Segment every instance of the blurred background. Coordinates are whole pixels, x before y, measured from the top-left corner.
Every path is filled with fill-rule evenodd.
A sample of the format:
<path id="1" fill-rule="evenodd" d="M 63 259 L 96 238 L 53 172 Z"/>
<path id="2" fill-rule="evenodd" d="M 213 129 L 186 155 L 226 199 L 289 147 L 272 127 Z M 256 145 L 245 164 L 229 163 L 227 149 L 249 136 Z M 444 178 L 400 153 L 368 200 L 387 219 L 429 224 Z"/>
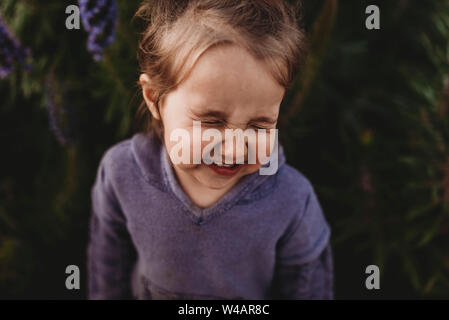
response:
<path id="1" fill-rule="evenodd" d="M 309 178 L 314 186 L 331 227 L 335 266 L 335 293 L 337 299 L 449 298 L 449 1 L 367 1 L 303 0 L 303 24 L 310 36 L 310 54 L 303 69 L 298 72 L 293 88 L 287 94 L 281 107 L 280 136 L 289 162 Z M 136 58 L 137 41 L 143 24 L 131 20 L 141 0 L 108 0 L 95 15 L 92 10 L 102 1 L 89 0 L 81 9 L 82 22 L 80 30 L 68 30 L 65 26 L 67 5 L 78 5 L 77 1 L 1 0 L 0 5 L 0 212 L 0 298 L 45 298 L 86 299 L 86 256 L 88 219 L 90 215 L 90 191 L 101 156 L 107 148 L 134 134 L 133 117 L 141 99 L 136 83 L 139 74 Z M 81 269 L 81 290 L 65 289 L 65 268 L 73 263 Z M 381 290 L 367 290 L 365 268 L 371 264 L 379 265 Z M 372 3 L 380 8 L 380 30 L 367 30 L 365 8 Z"/>

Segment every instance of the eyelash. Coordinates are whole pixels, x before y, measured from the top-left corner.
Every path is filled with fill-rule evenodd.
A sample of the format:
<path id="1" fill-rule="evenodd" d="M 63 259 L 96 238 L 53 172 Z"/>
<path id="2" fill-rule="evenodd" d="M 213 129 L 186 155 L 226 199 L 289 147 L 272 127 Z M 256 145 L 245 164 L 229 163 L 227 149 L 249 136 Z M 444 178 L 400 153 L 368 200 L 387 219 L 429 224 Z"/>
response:
<path id="1" fill-rule="evenodd" d="M 219 125 L 223 124 L 223 122 L 218 120 L 212 120 L 208 121 L 203 121 L 201 122 L 207 125 Z"/>
<path id="2" fill-rule="evenodd" d="M 256 129 L 263 129 L 267 130 L 270 128 L 264 127 L 253 125 L 250 126 Z"/>
<path id="3" fill-rule="evenodd" d="M 223 123 L 223 121 L 217 120 L 211 120 L 207 121 L 202 121 L 202 123 L 206 125 L 212 125 L 210 126 L 217 125 L 222 125 Z M 267 127 L 259 126 L 255 125 L 251 125 L 249 126 L 255 129 L 262 129 L 269 130 L 269 128 Z"/>

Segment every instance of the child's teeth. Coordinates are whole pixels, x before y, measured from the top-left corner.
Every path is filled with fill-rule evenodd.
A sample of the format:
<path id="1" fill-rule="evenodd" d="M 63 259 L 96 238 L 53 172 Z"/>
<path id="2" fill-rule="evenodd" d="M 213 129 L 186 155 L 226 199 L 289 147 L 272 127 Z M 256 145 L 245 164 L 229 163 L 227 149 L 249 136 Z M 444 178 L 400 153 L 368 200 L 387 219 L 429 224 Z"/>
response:
<path id="1" fill-rule="evenodd" d="M 232 167 L 235 165 L 231 164 L 220 164 L 222 165 L 218 164 L 218 166 L 225 167 Z"/>

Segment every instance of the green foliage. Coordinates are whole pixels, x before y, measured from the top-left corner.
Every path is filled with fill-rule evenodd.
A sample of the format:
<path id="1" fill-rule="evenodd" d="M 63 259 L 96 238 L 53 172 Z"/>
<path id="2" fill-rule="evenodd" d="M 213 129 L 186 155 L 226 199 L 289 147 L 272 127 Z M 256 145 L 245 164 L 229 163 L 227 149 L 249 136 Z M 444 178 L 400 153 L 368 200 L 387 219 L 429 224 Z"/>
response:
<path id="1" fill-rule="evenodd" d="M 304 24 L 311 37 L 310 56 L 284 100 L 281 109 L 281 138 L 289 161 L 312 181 L 331 226 L 336 268 L 336 298 L 380 297 L 411 298 L 449 297 L 449 287 L 449 3 L 442 1 L 372 1 L 304 0 Z M 31 49 L 33 71 L 29 73 L 18 70 L 0 83 L 0 107 L 1 143 L 7 147 L 1 158 L 0 189 L 0 297 L 45 297 L 80 298 L 86 295 L 64 289 L 65 267 L 74 263 L 84 268 L 87 239 L 87 224 L 90 213 L 90 191 L 101 154 L 112 144 L 133 135 L 132 119 L 140 99 L 136 83 L 139 72 L 136 60 L 136 49 L 140 26 L 131 20 L 140 0 L 118 1 L 119 13 L 116 41 L 105 51 L 104 60 L 96 64 L 86 49 L 87 34 L 82 30 L 66 30 L 65 25 L 65 9 L 72 1 L 1 0 L 0 12 L 23 45 Z M 64 100 L 74 108 L 67 124 L 75 134 L 70 142 L 62 147 L 50 130 L 44 85 L 50 77 L 63 89 Z M 368 264 L 378 264 L 381 270 L 381 291 L 373 293 L 364 289 L 364 270 Z M 368 31 L 365 27 L 365 7 L 375 3 L 381 8 L 381 30 Z"/>
<path id="2" fill-rule="evenodd" d="M 378 2 L 381 12 L 381 30 L 369 31 L 364 28 L 364 8 L 373 2 L 362 1 L 357 4 L 339 1 L 337 17 L 325 55 L 314 54 L 322 60 L 317 63 L 312 85 L 306 72 L 299 76 L 297 89 L 284 103 L 286 110 L 293 107 L 300 109 L 285 127 L 288 159 L 308 176 L 314 184 L 333 227 L 333 240 L 337 265 L 337 287 L 344 297 L 372 296 L 364 292 L 363 280 L 354 274 L 362 274 L 367 264 L 378 264 L 382 272 L 381 291 L 373 297 L 449 297 L 448 173 L 448 144 L 449 139 L 448 111 L 449 5 L 443 2 Z M 327 41 L 317 30 L 312 36 L 312 41 Z M 323 1 L 323 12 L 335 5 L 332 1 Z M 295 102 L 307 89 L 307 95 L 299 107 Z M 446 97 L 443 91 L 446 80 Z"/>

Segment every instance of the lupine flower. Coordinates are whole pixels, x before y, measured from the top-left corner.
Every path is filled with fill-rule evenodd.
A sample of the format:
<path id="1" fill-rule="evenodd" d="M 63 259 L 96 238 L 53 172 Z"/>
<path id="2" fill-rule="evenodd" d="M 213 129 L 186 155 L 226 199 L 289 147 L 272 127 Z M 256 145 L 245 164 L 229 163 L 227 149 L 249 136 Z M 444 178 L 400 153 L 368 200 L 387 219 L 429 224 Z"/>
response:
<path id="1" fill-rule="evenodd" d="M 88 37 L 87 50 L 93 54 L 94 60 L 98 61 L 102 59 L 102 51 L 115 40 L 115 29 L 117 22 L 117 9 L 115 0 L 79 0 L 81 18 L 83 26 L 89 35 Z"/>
<path id="2" fill-rule="evenodd" d="M 73 123 L 73 115 L 71 106 L 68 103 L 68 99 L 64 99 L 64 88 L 55 79 L 53 72 L 51 72 L 48 77 L 45 83 L 45 103 L 48 109 L 50 130 L 53 132 L 60 145 L 64 146 L 74 141 L 72 136 L 73 130 L 70 123 Z"/>
<path id="3" fill-rule="evenodd" d="M 0 79 L 2 79 L 9 75 L 17 64 L 22 64 L 26 70 L 31 69 L 29 65 L 25 63 L 25 60 L 29 54 L 29 50 L 22 47 L 17 39 L 13 35 L 6 25 L 0 15 Z"/>

